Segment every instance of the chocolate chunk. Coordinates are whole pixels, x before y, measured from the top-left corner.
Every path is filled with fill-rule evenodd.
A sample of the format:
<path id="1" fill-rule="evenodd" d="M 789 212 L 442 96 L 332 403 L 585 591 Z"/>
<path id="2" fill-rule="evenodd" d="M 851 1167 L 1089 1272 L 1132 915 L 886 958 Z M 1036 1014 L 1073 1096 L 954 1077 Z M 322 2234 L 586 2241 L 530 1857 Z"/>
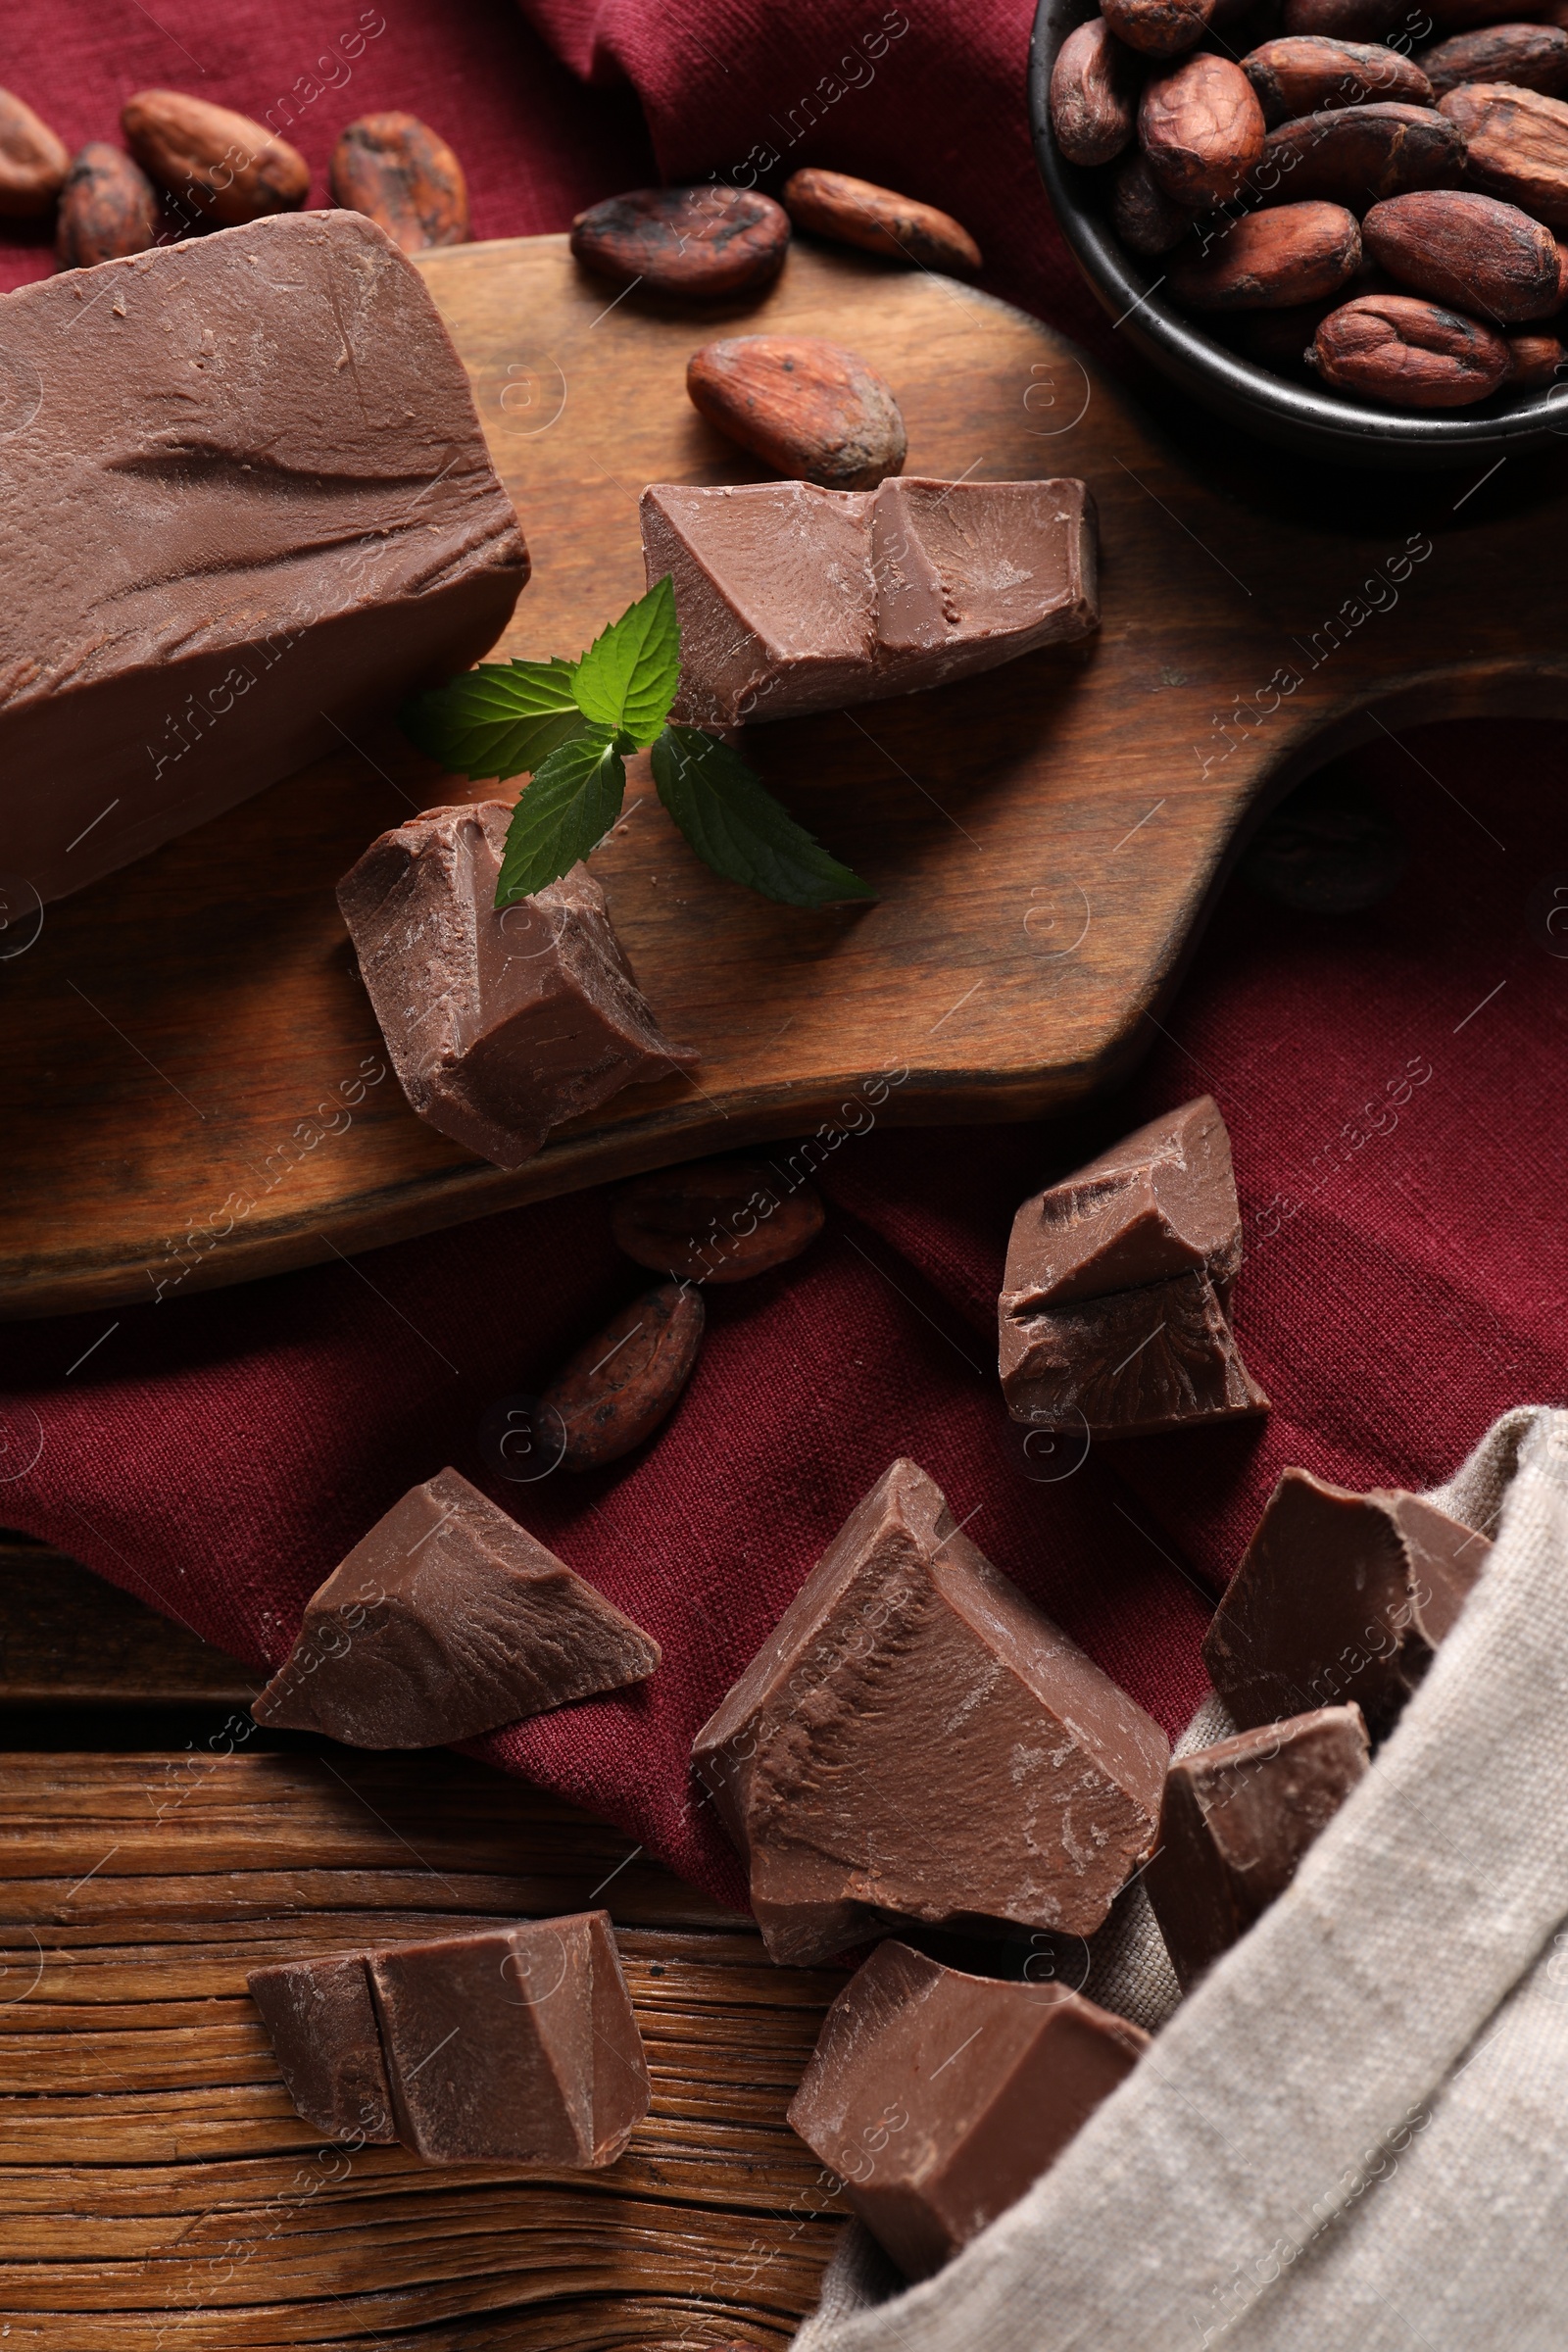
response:
<path id="1" fill-rule="evenodd" d="M 1242 1936 L 1290 1884 L 1306 1850 L 1369 1768 L 1369 1742 L 1358 1705 L 1327 1706 L 1246 1732 L 1172 1761 L 1166 1782 L 1156 1849 L 1143 1878 L 1178 1980 L 1185 1991 Z"/>
<path id="2" fill-rule="evenodd" d="M 1002 1318 L 1001 1376 L 1008 1410 L 1016 1421 L 1050 1430 L 1081 1423 L 1092 1437 L 1132 1437 L 1266 1412 L 1269 1400 L 1248 1372 L 1231 1332 L 1223 1295 L 1205 1274 L 1195 1273 L 1106 1298 L 1074 1302 L 1034 1315 Z"/>
<path id="3" fill-rule="evenodd" d="M 1081 481 L 961 482 L 897 477 L 868 492 L 838 492 L 796 481 L 716 488 L 662 483 L 645 490 L 640 511 L 648 582 L 671 575 L 682 636 L 681 686 L 673 716 L 713 728 L 790 716 L 930 687 L 991 667 L 1045 645 L 1074 641 L 1099 627 L 1095 504 Z"/>
<path id="4" fill-rule="evenodd" d="M 728 1284 L 755 1277 L 801 1254 L 822 1230 L 825 1212 L 817 1190 L 804 1180 L 787 1189 L 771 1164 L 753 1160 L 718 1158 L 685 1164 L 637 1179 L 620 1192 L 612 1213 L 612 1231 L 617 1246 L 640 1264 L 687 1282 Z"/>
<path id="5" fill-rule="evenodd" d="M 606 1911 L 597 1910 L 370 1953 L 368 1970 L 386 2056 L 399 2139 L 431 2164 L 509 2162 L 574 2169 L 603 2168 L 618 2158 L 651 2102 L 647 2063 Z"/>
<path id="6" fill-rule="evenodd" d="M 339 2141 L 395 2144 L 391 2096 L 363 1951 L 267 1965 L 249 1973 L 247 1983 L 268 2033 L 287 2092 L 303 2119 L 323 2133 Z"/>
<path id="7" fill-rule="evenodd" d="M 450 1467 L 407 1494 L 362 1540 L 307 1603 L 302 1631 L 288 1658 L 251 1707 L 257 1722 L 323 1733 L 346 1743 L 372 1748 L 414 1748 L 453 1741 L 648 1677 L 661 1662 L 659 1644 Z"/>
<path id="8" fill-rule="evenodd" d="M 694 1742 L 694 1760 L 750 1870 L 752 1905 L 771 1956 L 808 1966 L 900 1921 L 951 1926 L 1012 1923 L 1088 1935 L 1152 1845 L 1167 1750 L 1160 1729 L 956 1530 L 939 1489 L 912 1461 L 898 1460 L 853 1513 L 763 1646 Z"/>
<path id="9" fill-rule="evenodd" d="M 779 273 L 790 239 L 790 219 L 773 198 L 714 182 L 707 185 L 637 190 L 603 201 L 573 218 L 570 248 L 578 262 L 614 281 L 685 298 L 709 299 L 761 288 Z"/>
<path id="10" fill-rule="evenodd" d="M 589 1341 L 549 1383 L 537 1401 L 545 1427 L 559 1431 L 562 1443 L 561 1465 L 571 1472 L 596 1468 L 618 1459 L 643 1442 L 674 1408 L 695 1365 L 707 1315 L 700 1292 L 689 1285 L 670 1282 L 635 1300 Z"/>
<path id="11" fill-rule="evenodd" d="M 1024 1984 L 964 1974 L 892 1940 L 881 1944 L 833 2002 L 789 2114 L 790 2124 L 824 2164 L 842 2177 L 847 2200 L 908 2278 L 927 2277 L 1019 2198 L 1058 2156 L 1093 2111 L 1131 2071 L 1150 2038 L 1140 2029 L 1057 1984 Z"/>
<path id="12" fill-rule="evenodd" d="M 322 754 L 416 688 L 442 680 L 480 657 L 507 623 L 527 574 L 526 549 L 478 427 L 466 374 L 417 271 L 368 220 L 336 212 L 275 218 L 53 278 L 5 296 L 4 348 L 11 382 L 38 390 L 7 413 L 0 525 L 12 555 L 0 635 L 0 821 L 7 863 L 52 900 L 126 863 Z"/>
<path id="13" fill-rule="evenodd" d="M 699 1057 L 663 1038 L 616 939 L 600 887 L 581 865 L 534 896 L 498 909 L 494 901 L 512 810 L 500 802 L 430 809 L 379 837 L 338 885 L 337 897 L 394 1067 L 412 1107 L 437 1129 L 502 1168 L 516 1168 L 541 1149 L 551 1129 L 601 1104 L 629 1084 L 655 1082 Z"/>
<path id="14" fill-rule="evenodd" d="M 1239 1723 L 1251 1728 L 1309 1708 L 1355 1701 L 1375 1738 L 1386 1735 L 1454 1622 L 1491 1550 L 1487 1538 L 1449 1518 L 1424 1498 L 1400 1490 L 1347 1491 L 1294 1468 L 1284 1473 L 1205 1637 L 1202 1655 L 1216 1689 Z"/>

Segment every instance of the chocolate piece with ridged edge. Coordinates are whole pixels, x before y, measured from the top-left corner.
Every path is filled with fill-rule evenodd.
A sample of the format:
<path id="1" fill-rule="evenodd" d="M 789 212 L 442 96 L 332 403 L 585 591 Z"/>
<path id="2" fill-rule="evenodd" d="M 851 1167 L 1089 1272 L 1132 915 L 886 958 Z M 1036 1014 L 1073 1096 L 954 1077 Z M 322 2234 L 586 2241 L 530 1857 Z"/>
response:
<path id="1" fill-rule="evenodd" d="M 391 2095 L 363 1951 L 354 1951 L 268 1965 L 250 1972 L 246 1981 L 266 2028 L 288 2094 L 305 2122 L 344 2145 L 396 2143 Z"/>

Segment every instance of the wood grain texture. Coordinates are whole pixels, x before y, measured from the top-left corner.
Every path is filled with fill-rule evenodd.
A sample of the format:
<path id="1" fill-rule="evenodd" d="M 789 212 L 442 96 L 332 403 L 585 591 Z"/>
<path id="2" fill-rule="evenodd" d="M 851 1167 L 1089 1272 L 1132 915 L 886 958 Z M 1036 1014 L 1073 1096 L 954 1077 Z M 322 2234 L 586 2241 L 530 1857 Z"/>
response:
<path id="1" fill-rule="evenodd" d="M 0 1703 L 11 1706 L 113 1708 L 247 1704 L 265 1679 L 68 1557 L 24 1539 L 0 1534 Z"/>
<path id="2" fill-rule="evenodd" d="M 594 860 L 624 943 L 667 1032 L 703 1053 L 697 1073 L 627 1091 L 510 1177 L 472 1159 L 414 1119 L 390 1077 L 332 901 L 332 884 L 369 839 L 417 805 L 484 794 L 444 780 L 388 727 L 48 913 L 41 938 L 3 974 L 9 1004 L 0 1055 L 10 1177 L 0 1222 L 0 1311 L 15 1315 L 173 1295 L 348 1251 L 644 1167 L 863 1116 L 855 1100 L 872 1072 L 904 1071 L 877 1115 L 910 1122 L 1030 1116 L 1120 1074 L 1142 1049 L 1246 822 L 1329 753 L 1388 726 L 1453 713 L 1568 711 L 1568 584 L 1556 560 L 1568 461 L 1519 462 L 1472 486 L 1308 475 L 1283 458 L 1219 445 L 1181 454 L 1055 335 L 968 286 L 801 242 L 763 300 L 700 313 L 601 286 L 549 237 L 435 253 L 419 261 L 465 359 L 496 461 L 518 506 L 537 566 L 503 652 L 575 652 L 643 587 L 636 497 L 648 480 L 744 481 L 760 471 L 695 416 L 682 386 L 694 345 L 747 327 L 846 341 L 895 386 L 906 413 L 909 471 L 976 478 L 1080 473 L 1101 506 L 1104 623 L 1100 639 L 926 695 L 751 731 L 755 760 L 796 815 L 882 894 L 875 907 L 812 912 L 776 908 L 708 873 L 673 833 L 636 762 L 622 824 Z"/>

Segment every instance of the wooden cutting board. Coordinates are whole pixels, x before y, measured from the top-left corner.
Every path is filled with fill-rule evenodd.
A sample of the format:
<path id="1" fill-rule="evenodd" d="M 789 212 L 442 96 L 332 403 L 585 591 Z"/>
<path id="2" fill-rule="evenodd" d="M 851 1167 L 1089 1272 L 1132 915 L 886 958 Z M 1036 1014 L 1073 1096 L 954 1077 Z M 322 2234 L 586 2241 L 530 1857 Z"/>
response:
<path id="1" fill-rule="evenodd" d="M 1336 748 L 1445 713 L 1568 711 L 1568 586 L 1560 561 L 1568 461 L 1505 461 L 1473 481 L 1325 475 L 1200 434 L 1177 446 L 1055 334 L 971 288 L 802 242 L 773 290 L 747 308 L 677 308 L 587 278 L 557 236 L 427 255 L 420 265 L 466 362 L 494 457 L 522 516 L 536 567 L 502 654 L 574 653 L 643 588 L 636 498 L 648 480 L 739 481 L 759 472 L 696 417 L 682 390 L 687 355 L 711 334 L 760 330 L 820 333 L 853 345 L 896 386 L 908 425 L 908 471 L 957 478 L 1084 475 L 1101 507 L 1104 625 L 1099 639 L 927 695 L 754 731 L 756 763 L 796 815 L 880 892 L 877 906 L 813 913 L 775 907 L 707 872 L 678 839 L 635 762 L 622 825 L 594 861 L 637 972 L 669 1035 L 702 1051 L 696 1072 L 626 1092 L 510 1177 L 475 1160 L 414 1119 L 390 1075 L 333 902 L 332 884 L 372 837 L 418 806 L 484 793 L 444 779 L 388 725 L 91 890 L 48 909 L 39 937 L 0 965 L 6 1178 L 0 1209 L 0 1312 L 16 1316 L 171 1297 L 361 1249 L 631 1171 L 832 1122 L 989 1120 L 1036 1115 L 1120 1074 L 1137 1057 L 1248 820 Z"/>

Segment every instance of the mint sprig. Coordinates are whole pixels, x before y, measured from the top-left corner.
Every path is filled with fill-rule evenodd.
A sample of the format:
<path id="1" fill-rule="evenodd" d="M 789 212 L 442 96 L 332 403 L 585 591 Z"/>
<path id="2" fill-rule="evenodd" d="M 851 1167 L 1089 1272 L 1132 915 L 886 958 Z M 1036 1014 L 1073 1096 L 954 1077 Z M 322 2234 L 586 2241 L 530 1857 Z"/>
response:
<path id="1" fill-rule="evenodd" d="M 399 720 L 416 745 L 451 771 L 476 780 L 531 774 L 511 821 L 496 895 L 498 908 L 534 895 L 585 858 L 612 827 L 623 804 L 626 753 L 649 748 L 659 798 L 699 858 L 716 872 L 781 904 L 814 907 L 876 895 L 796 824 L 737 753 L 704 730 L 665 723 L 679 684 L 680 638 L 671 579 L 666 575 L 595 640 L 577 661 L 489 662 L 406 704 Z"/>

